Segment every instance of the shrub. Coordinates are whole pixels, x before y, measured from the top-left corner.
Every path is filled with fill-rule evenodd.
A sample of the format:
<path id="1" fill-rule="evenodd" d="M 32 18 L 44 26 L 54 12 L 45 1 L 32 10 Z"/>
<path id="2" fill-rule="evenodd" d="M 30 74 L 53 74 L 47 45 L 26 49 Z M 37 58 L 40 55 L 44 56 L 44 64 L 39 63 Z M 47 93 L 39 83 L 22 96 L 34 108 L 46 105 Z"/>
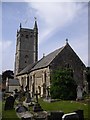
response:
<path id="1" fill-rule="evenodd" d="M 50 89 L 51 97 L 55 99 L 61 99 L 68 100 L 72 100 L 76 99 L 76 84 L 73 78 L 73 75 L 72 70 L 68 69 L 63 69 L 65 70 L 57 70 L 52 73 L 51 80 L 51 88 Z"/>

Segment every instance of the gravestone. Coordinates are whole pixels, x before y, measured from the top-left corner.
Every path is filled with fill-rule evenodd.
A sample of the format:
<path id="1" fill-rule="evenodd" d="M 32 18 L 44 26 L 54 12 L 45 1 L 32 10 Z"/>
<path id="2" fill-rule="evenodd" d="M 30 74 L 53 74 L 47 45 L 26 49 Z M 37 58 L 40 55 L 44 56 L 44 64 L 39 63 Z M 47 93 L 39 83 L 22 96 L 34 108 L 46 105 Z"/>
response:
<path id="1" fill-rule="evenodd" d="M 26 103 L 30 103 L 31 101 L 31 95 L 28 90 L 25 95 L 26 97 L 25 103 L 26 101 Z"/>
<path id="2" fill-rule="evenodd" d="M 77 110 L 73 112 L 76 112 L 78 115 L 80 120 L 84 120 L 84 115 L 83 110 Z"/>
<path id="3" fill-rule="evenodd" d="M 18 96 L 18 101 L 21 102 L 22 100 L 22 95 L 21 91 L 19 91 Z"/>
<path id="4" fill-rule="evenodd" d="M 47 120 L 62 120 L 62 115 L 63 117 L 64 113 L 63 111 L 54 111 L 50 112 L 51 113 L 47 116 Z"/>
<path id="5" fill-rule="evenodd" d="M 78 85 L 77 90 L 77 100 L 82 100 L 82 96 L 83 92 L 82 87 Z"/>
<path id="6" fill-rule="evenodd" d="M 73 113 L 64 114 L 62 117 L 62 120 L 79 120 L 79 117 L 77 113 L 73 112 Z"/>
<path id="7" fill-rule="evenodd" d="M 34 94 L 36 97 L 36 102 L 33 107 L 33 111 L 36 112 L 38 112 L 43 111 L 43 110 L 38 102 L 38 96 L 40 95 L 37 90 L 35 94 Z"/>
<path id="8" fill-rule="evenodd" d="M 16 112 L 19 113 L 25 112 L 28 111 L 28 108 L 24 106 L 21 104 L 19 104 L 16 108 Z"/>
<path id="9" fill-rule="evenodd" d="M 47 120 L 47 112 L 46 111 L 42 111 L 40 112 L 34 113 L 34 120 Z"/>
<path id="10" fill-rule="evenodd" d="M 31 98 L 31 95 L 28 90 L 25 95 L 26 97 L 25 101 L 23 101 L 23 105 L 27 107 L 33 106 L 34 105 Z"/>
<path id="11" fill-rule="evenodd" d="M 39 97 L 40 93 L 38 93 L 37 89 L 35 94 L 34 94 L 36 97 L 36 103 L 38 103 L 38 95 Z"/>
<path id="12" fill-rule="evenodd" d="M 4 108 L 4 110 L 9 110 L 14 108 L 14 101 L 15 101 L 14 97 L 10 95 L 11 96 L 7 97 Z"/>
<path id="13" fill-rule="evenodd" d="M 47 92 L 46 99 L 50 99 L 50 88 L 48 86 L 46 90 L 48 91 Z"/>
<path id="14" fill-rule="evenodd" d="M 35 103 L 33 107 L 33 111 L 36 112 L 38 112 L 43 111 L 43 110 L 39 103 Z"/>
<path id="15" fill-rule="evenodd" d="M 14 97 L 15 99 L 18 98 L 18 94 L 19 96 L 18 91 L 16 88 L 14 91 L 15 92 Z"/>
<path id="16" fill-rule="evenodd" d="M 18 93 L 18 99 L 20 103 L 21 101 L 22 103 L 23 99 L 25 92 L 21 89 Z"/>
<path id="17" fill-rule="evenodd" d="M 33 120 L 33 116 L 30 112 L 26 112 L 25 114 L 24 112 L 21 118 L 21 120 Z"/>
<path id="18" fill-rule="evenodd" d="M 16 108 L 16 113 L 18 117 L 22 120 L 32 120 L 33 115 L 28 111 L 27 107 L 26 107 L 21 104 L 19 104 Z"/>

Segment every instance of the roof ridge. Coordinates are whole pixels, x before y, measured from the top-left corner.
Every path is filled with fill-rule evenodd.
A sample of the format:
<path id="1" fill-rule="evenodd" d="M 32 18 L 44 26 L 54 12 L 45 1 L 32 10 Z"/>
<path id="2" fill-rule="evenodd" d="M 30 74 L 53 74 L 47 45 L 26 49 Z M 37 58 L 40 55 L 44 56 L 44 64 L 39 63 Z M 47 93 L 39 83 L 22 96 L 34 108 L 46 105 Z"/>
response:
<path id="1" fill-rule="evenodd" d="M 63 49 L 65 46 L 64 46 L 60 48 L 55 50 L 44 57 L 40 59 L 37 63 L 31 70 L 31 71 L 45 67 L 49 65 L 55 58 Z"/>
<path id="2" fill-rule="evenodd" d="M 58 56 L 58 54 L 61 52 L 65 46 L 64 46 L 58 49 L 57 49 L 51 53 L 52 53 L 56 51 L 58 51 L 58 53 L 56 54 L 56 56 L 54 56 L 54 58 L 48 64 L 50 64 L 56 58 L 56 56 Z M 59 51 L 58 50 L 59 50 Z"/>
<path id="3" fill-rule="evenodd" d="M 26 74 L 27 74 L 32 71 L 38 69 L 48 66 L 56 57 L 56 55 L 57 57 L 59 53 L 63 50 L 66 45 L 63 46 L 57 49 L 43 57 L 39 60 L 36 62 L 32 64 L 27 65 L 21 72 L 19 72 L 17 76 L 19 75 Z"/>

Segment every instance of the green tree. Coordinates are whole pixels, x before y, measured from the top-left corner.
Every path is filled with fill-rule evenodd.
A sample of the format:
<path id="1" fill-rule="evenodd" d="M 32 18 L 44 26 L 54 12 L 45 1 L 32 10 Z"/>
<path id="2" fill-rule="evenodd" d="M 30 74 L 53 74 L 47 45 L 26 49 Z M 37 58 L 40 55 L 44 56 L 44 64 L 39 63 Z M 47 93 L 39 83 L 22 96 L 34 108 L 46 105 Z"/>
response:
<path id="1" fill-rule="evenodd" d="M 73 79 L 73 73 L 71 69 L 65 69 L 63 70 L 57 70 L 52 73 L 51 78 L 51 89 L 50 87 L 51 96 L 52 98 L 56 99 L 60 98 L 59 99 L 69 100 L 72 99 L 76 99 L 76 84 L 74 80 Z"/>

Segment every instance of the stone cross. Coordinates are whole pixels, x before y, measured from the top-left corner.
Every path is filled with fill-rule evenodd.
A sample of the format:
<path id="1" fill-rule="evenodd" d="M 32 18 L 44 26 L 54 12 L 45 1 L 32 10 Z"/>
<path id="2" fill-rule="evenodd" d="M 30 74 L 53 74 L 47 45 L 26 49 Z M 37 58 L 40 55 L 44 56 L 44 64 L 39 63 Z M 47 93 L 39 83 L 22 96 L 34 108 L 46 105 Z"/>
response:
<path id="1" fill-rule="evenodd" d="M 38 95 L 39 97 L 40 93 L 38 93 L 37 89 L 35 94 L 34 94 L 36 97 L 36 101 L 38 104 Z"/>

